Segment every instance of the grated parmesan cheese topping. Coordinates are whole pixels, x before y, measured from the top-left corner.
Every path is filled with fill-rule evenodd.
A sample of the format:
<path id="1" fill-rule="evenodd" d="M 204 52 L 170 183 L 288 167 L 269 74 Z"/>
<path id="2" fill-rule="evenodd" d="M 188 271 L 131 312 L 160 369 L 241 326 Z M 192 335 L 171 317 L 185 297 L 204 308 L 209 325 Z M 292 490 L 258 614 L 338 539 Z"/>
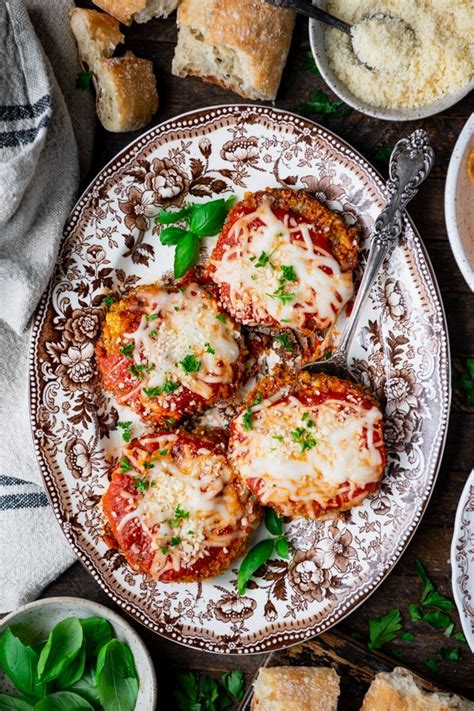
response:
<path id="1" fill-rule="evenodd" d="M 354 51 L 359 60 L 370 68 L 386 72 L 393 72 L 398 70 L 409 63 L 411 54 L 414 50 L 416 43 L 416 38 L 412 29 L 400 18 L 381 15 L 366 18 L 351 28 L 352 42 Z"/>
<path id="2" fill-rule="evenodd" d="M 215 300 L 197 284 L 193 283 L 174 294 L 158 287 L 155 292 L 145 291 L 140 294 L 147 303 L 147 313 L 143 315 L 139 327 L 132 333 L 124 334 L 123 341 L 134 343 L 133 353 L 134 363 L 141 368 L 142 381 L 137 388 L 161 388 L 170 382 L 184 386 L 205 399 L 209 399 L 213 396 L 212 384 L 227 384 L 233 381 L 233 365 L 239 357 L 240 352 L 239 343 L 240 333 L 232 320 L 227 317 L 221 319 Z"/>
<path id="3" fill-rule="evenodd" d="M 374 69 L 370 69 L 362 64 L 357 57 L 350 37 L 334 29 L 326 29 L 325 34 L 325 45 L 330 67 L 354 95 L 374 106 L 392 108 L 411 108 L 427 105 L 468 87 L 474 76 L 474 13 L 472 0 L 413 0 L 407 3 L 396 0 L 329 0 L 326 10 L 352 25 L 356 25 L 366 18 L 381 15 L 402 19 L 414 33 L 415 42 L 409 43 L 406 35 L 396 37 L 392 31 L 387 48 L 387 31 L 376 36 L 362 29 L 357 48 L 357 55 L 363 55 Z M 400 64 L 403 71 L 393 71 L 393 65 L 396 61 Z"/>
<path id="4" fill-rule="evenodd" d="M 160 448 L 151 455 L 141 449 L 137 458 L 132 449 L 125 449 L 124 453 L 133 468 L 128 475 L 137 481 L 146 481 L 143 493 L 137 504 L 130 500 L 130 509 L 120 521 L 118 531 L 132 522 L 143 529 L 151 539 L 150 549 L 155 553 L 150 573 L 157 578 L 165 572 L 191 566 L 206 554 L 208 548 L 224 548 L 237 538 L 246 535 L 240 525 L 245 516 L 245 509 L 231 483 L 233 475 L 232 470 L 225 456 L 214 453 L 205 447 L 200 448 L 198 455 L 190 451 L 189 446 L 185 446 L 184 456 L 177 461 L 171 454 L 177 436 L 172 434 L 142 439 L 142 443 L 156 442 Z M 227 528 L 230 532 L 222 533 Z"/>
<path id="5" fill-rule="evenodd" d="M 315 318 L 318 329 L 326 329 L 334 323 L 338 314 L 353 294 L 352 273 L 343 273 L 336 259 L 322 248 L 313 244 L 310 233 L 315 226 L 309 223 L 298 223 L 288 214 L 281 220 L 275 215 L 268 200 L 264 200 L 254 212 L 243 216 L 234 223 L 229 234 L 230 239 L 236 238 L 236 245 L 228 245 L 220 259 L 213 262 L 216 268 L 213 278 L 217 283 L 230 285 L 230 301 L 238 308 L 251 306 L 255 322 L 259 323 L 270 316 L 283 327 L 298 329 L 303 326 L 308 314 Z M 296 279 L 285 280 L 285 271 L 281 267 L 292 267 Z M 257 227 L 249 226 L 258 219 L 264 224 Z M 261 265 L 263 254 L 270 257 Z"/>
<path id="6" fill-rule="evenodd" d="M 367 409 L 354 402 L 348 393 L 346 401 L 328 399 L 317 405 L 308 406 L 292 395 L 286 397 L 280 392 L 251 409 L 251 429 L 245 427 L 244 413 L 235 420 L 235 431 L 231 444 L 231 459 L 244 479 L 262 479 L 265 486 L 258 490 L 261 503 L 273 505 L 284 504 L 289 501 L 301 503 L 316 501 L 322 508 L 341 491 L 353 492 L 380 478 L 382 458 L 378 443 L 374 443 L 374 428 L 381 424 L 382 415 L 376 406 Z"/>

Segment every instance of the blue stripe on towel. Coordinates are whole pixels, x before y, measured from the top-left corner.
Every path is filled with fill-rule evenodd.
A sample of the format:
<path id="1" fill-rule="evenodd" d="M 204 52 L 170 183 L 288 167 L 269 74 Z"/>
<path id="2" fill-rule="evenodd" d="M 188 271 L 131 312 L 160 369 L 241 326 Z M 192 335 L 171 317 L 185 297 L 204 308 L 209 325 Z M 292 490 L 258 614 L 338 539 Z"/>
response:
<path id="1" fill-rule="evenodd" d="M 40 129 L 48 125 L 49 120 L 49 116 L 44 116 L 39 123 L 37 127 L 30 129 L 8 132 L 0 132 L 0 148 L 7 148 L 30 143 L 34 141 Z"/>
<path id="2" fill-rule="evenodd" d="M 0 120 L 4 121 L 11 120 L 32 119 L 37 117 L 43 113 L 51 104 L 51 99 L 49 95 L 45 95 L 33 104 L 17 105 L 10 105 L 0 106 Z"/>
<path id="3" fill-rule="evenodd" d="M 49 505 L 46 493 L 40 492 L 38 493 L 12 494 L 0 496 L 0 511 L 5 510 L 11 510 L 23 508 L 36 508 L 45 507 Z"/>
<path id="4" fill-rule="evenodd" d="M 31 482 L 29 482 L 12 477 L 3 475 L 0 475 L 0 486 L 21 485 L 29 484 Z"/>

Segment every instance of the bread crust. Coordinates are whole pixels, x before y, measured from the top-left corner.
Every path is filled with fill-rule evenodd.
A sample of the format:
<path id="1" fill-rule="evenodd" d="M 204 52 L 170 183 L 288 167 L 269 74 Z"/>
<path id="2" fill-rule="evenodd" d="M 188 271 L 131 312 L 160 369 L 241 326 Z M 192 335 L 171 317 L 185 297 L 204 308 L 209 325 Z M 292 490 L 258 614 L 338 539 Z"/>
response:
<path id="1" fill-rule="evenodd" d="M 262 0 L 240 0 L 238 4 L 233 0 L 182 0 L 178 10 L 177 20 L 180 32 L 173 64 L 173 73 L 179 76 L 195 75 L 229 89 L 246 98 L 271 100 L 275 98 L 290 45 L 295 17 L 290 10 L 273 7 Z M 233 52 L 235 57 L 234 75 L 230 76 L 225 71 L 221 76 L 217 70 L 211 74 L 202 62 L 190 63 L 187 59 L 183 32 L 186 28 L 197 36 L 199 44 L 204 50 L 214 48 L 222 51 Z"/>
<path id="2" fill-rule="evenodd" d="M 115 49 L 124 39 L 124 35 L 121 33 L 118 20 L 109 15 L 93 10 L 78 8 L 73 8 L 70 14 L 70 23 L 78 48 L 81 61 L 89 67 L 93 72 L 99 58 L 111 58 Z"/>
<path id="3" fill-rule="evenodd" d="M 128 52 L 122 57 L 98 60 L 96 71 L 96 76 L 98 84 L 97 109 L 98 117 L 105 128 L 112 132 L 118 132 L 138 130 L 147 124 L 157 110 L 159 102 L 152 61 L 136 57 L 133 53 Z"/>
<path id="4" fill-rule="evenodd" d="M 126 25 L 130 25 L 134 14 L 141 11 L 147 5 L 147 0 L 93 0 L 93 3 L 115 18 Z"/>
<path id="5" fill-rule="evenodd" d="M 340 691 L 339 684 L 339 676 L 333 668 L 319 667 L 276 667 L 274 668 L 261 668 L 254 684 L 254 695 L 251 706 L 251 711 L 286 711 L 293 709 L 300 711 L 336 711 Z"/>

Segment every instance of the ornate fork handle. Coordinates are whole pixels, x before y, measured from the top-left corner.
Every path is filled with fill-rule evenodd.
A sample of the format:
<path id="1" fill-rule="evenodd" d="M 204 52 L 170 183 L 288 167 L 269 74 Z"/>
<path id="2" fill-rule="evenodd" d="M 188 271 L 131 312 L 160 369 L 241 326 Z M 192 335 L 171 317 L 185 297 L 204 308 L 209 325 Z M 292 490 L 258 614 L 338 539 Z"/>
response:
<path id="1" fill-rule="evenodd" d="M 359 317 L 384 260 L 393 247 L 403 228 L 403 211 L 407 204 L 418 193 L 418 188 L 428 175 L 434 162 L 434 151 L 428 143 L 428 138 L 425 130 L 417 129 L 406 138 L 399 140 L 395 146 L 390 159 L 389 176 L 387 183 L 388 198 L 386 206 L 380 214 L 375 223 L 372 240 L 364 272 L 354 304 L 351 315 L 341 336 L 333 360 L 347 363 L 347 355 L 358 325 Z"/>

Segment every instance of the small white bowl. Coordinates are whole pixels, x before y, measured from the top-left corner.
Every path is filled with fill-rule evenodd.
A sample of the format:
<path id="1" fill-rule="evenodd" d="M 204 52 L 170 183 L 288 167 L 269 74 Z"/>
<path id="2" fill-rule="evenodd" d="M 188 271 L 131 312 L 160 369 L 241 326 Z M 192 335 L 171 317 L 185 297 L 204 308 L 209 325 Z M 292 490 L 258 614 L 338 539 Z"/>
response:
<path id="1" fill-rule="evenodd" d="M 325 48 L 324 36 L 327 25 L 314 19 L 309 20 L 309 39 L 311 48 L 316 64 L 321 75 L 333 92 L 347 104 L 360 112 L 378 119 L 397 121 L 409 121 L 429 117 L 446 110 L 464 98 L 474 86 L 474 82 L 455 93 L 445 96 L 436 102 L 418 107 L 407 109 L 381 108 L 366 102 L 355 96 L 348 88 L 336 75 L 330 67 Z M 326 0 L 321 0 L 312 3 L 324 10 L 327 3 Z"/>
<path id="2" fill-rule="evenodd" d="M 133 654 L 139 680 L 139 691 L 135 711 L 156 711 L 157 703 L 157 688 L 155 670 L 149 652 L 140 637 L 128 623 L 117 614 L 106 607 L 97 603 L 80 598 L 70 597 L 53 597 L 39 600 L 28 604 L 9 614 L 0 621 L 0 635 L 11 625 L 18 626 L 24 633 L 19 635 L 26 643 L 31 644 L 46 639 L 53 627 L 64 618 L 71 617 L 85 618 L 95 616 L 107 619 L 113 626 L 116 636 L 119 640 L 128 644 Z M 0 693 L 12 693 L 14 689 L 5 674 L 0 669 Z"/>
<path id="3" fill-rule="evenodd" d="M 453 150 L 448 169 L 445 190 L 445 217 L 448 234 L 452 251 L 459 268 L 471 290 L 474 292 L 474 187 L 468 175 L 467 164 L 469 154 L 474 148 L 474 115 L 473 113 L 460 134 Z"/>

